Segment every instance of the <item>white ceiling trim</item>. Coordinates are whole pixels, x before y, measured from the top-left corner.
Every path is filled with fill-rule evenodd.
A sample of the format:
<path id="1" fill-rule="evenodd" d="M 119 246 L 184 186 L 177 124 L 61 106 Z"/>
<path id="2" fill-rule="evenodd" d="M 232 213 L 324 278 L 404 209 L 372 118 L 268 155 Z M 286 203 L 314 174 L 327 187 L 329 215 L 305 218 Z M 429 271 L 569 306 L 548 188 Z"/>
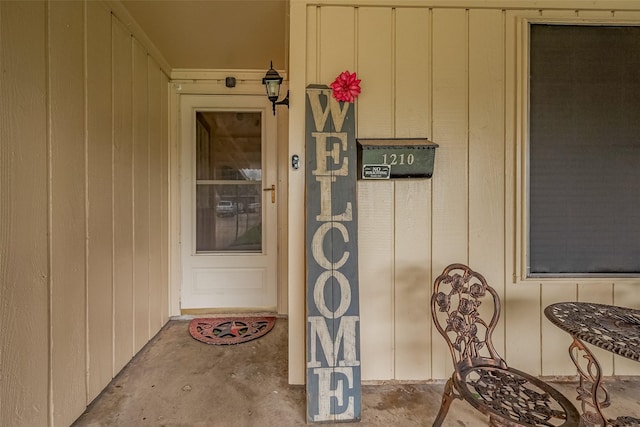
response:
<path id="1" fill-rule="evenodd" d="M 173 69 L 170 76 L 172 81 L 199 81 L 203 80 L 214 81 L 224 81 L 226 77 L 234 77 L 239 82 L 252 82 L 259 81 L 262 85 L 262 79 L 265 75 L 268 69 L 260 70 L 216 70 L 194 69 Z M 288 77 L 286 72 L 282 70 L 276 70 L 285 81 L 287 81 Z"/>
<path id="2" fill-rule="evenodd" d="M 171 75 L 171 81 L 173 90 L 179 94 L 205 94 L 228 95 L 232 94 L 237 95 L 265 95 L 265 89 L 262 83 L 262 79 L 268 70 L 212 70 L 190 69 L 174 69 Z M 285 79 L 281 88 L 281 97 L 288 89 L 288 83 L 286 73 L 278 69 L 279 74 Z M 227 77 L 234 77 L 236 80 L 236 86 L 231 88 L 225 86 L 225 81 Z"/>
<path id="3" fill-rule="evenodd" d="M 363 7 L 367 6 L 376 7 L 418 7 L 451 8 L 480 9 L 484 8 L 517 10 L 522 9 L 541 9 L 597 10 L 638 11 L 638 0 L 562 0 L 443 0 L 289 0 L 293 3 L 309 6 L 332 6 Z"/>

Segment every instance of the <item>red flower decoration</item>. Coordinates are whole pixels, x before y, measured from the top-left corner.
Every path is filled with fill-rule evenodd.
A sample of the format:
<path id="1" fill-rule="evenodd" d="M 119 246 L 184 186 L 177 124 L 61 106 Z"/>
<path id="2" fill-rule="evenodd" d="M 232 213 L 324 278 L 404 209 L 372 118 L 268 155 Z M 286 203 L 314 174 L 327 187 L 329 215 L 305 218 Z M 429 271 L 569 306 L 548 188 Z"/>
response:
<path id="1" fill-rule="evenodd" d="M 336 78 L 334 82 L 330 85 L 333 91 L 333 97 L 337 100 L 353 103 L 360 93 L 361 91 L 360 84 L 361 80 L 357 79 L 356 73 L 351 73 L 348 71 L 344 71 Z"/>

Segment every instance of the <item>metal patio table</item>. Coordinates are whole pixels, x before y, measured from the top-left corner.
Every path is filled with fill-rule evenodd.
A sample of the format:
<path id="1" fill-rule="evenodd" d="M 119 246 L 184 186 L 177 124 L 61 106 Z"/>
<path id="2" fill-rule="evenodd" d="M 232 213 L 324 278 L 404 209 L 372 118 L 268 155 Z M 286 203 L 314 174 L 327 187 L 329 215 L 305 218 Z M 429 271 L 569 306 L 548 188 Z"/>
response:
<path id="1" fill-rule="evenodd" d="M 607 418 L 602 411 L 611 405 L 609 393 L 602 383 L 602 372 L 600 364 L 585 343 L 593 345 L 618 355 L 640 362 L 640 310 L 617 306 L 583 302 L 562 302 L 548 305 L 544 311 L 547 318 L 556 326 L 569 333 L 574 338 L 569 348 L 570 357 L 579 371 L 578 399 L 581 403 L 581 424 L 587 426 L 640 426 L 640 419 L 632 416 L 620 416 L 614 419 Z"/>

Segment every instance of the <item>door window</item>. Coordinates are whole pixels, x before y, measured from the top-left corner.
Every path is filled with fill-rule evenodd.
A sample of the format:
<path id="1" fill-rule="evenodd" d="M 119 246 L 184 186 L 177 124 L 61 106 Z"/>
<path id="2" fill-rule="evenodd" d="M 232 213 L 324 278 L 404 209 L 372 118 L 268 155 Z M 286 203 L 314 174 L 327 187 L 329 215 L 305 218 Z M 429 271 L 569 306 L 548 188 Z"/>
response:
<path id="1" fill-rule="evenodd" d="M 196 116 L 195 194 L 196 212 L 196 253 L 219 252 L 262 252 L 262 125 L 260 112 L 197 111 Z"/>

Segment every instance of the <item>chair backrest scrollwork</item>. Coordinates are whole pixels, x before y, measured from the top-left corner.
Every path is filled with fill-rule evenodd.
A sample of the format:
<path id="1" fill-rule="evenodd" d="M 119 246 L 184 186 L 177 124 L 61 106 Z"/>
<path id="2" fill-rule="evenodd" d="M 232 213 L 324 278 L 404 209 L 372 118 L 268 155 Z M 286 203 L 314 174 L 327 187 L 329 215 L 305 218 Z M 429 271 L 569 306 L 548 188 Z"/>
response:
<path id="1" fill-rule="evenodd" d="M 447 343 L 453 359 L 456 373 L 467 367 L 481 365 L 506 367 L 506 363 L 497 353 L 492 342 L 492 334 L 497 324 L 500 313 L 500 300 L 496 291 L 488 285 L 484 277 L 463 264 L 450 264 L 434 282 L 434 288 L 431 300 L 432 316 L 436 327 Z"/>

